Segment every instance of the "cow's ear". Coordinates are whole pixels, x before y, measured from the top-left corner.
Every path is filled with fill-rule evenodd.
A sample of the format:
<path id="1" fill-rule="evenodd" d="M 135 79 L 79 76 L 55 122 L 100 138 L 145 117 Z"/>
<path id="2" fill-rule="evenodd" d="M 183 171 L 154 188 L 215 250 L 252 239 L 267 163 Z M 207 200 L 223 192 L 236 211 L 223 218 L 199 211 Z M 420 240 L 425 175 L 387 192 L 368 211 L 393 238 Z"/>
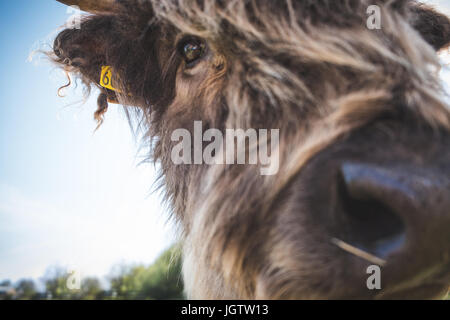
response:
<path id="1" fill-rule="evenodd" d="M 54 41 L 53 48 L 53 60 L 59 65 L 71 73 L 74 73 L 81 77 L 86 83 L 98 83 L 100 78 L 100 70 L 103 63 L 105 63 L 106 49 L 106 44 L 111 36 L 111 23 L 110 18 L 105 17 L 87 19 L 81 24 L 81 28 L 77 29 L 73 29 L 69 28 L 64 30 L 58 34 Z"/>
<path id="2" fill-rule="evenodd" d="M 445 15 L 426 5 L 419 3 L 414 3 L 412 6 L 412 25 L 433 48 L 437 51 L 446 48 L 450 45 L 450 19 Z"/>
<path id="3" fill-rule="evenodd" d="M 53 48 L 53 53 L 49 53 L 50 58 L 68 73 L 80 79 L 89 89 L 93 86 L 101 90 L 100 94 L 97 101 L 98 108 L 94 116 L 98 123 L 102 124 L 102 117 L 108 107 L 108 102 L 117 103 L 117 97 L 115 91 L 101 84 L 102 74 L 102 68 L 107 65 L 108 48 L 111 43 L 115 43 L 119 33 L 115 30 L 112 16 L 102 15 L 85 17 L 81 24 L 80 28 L 69 28 L 65 29 L 58 34 L 54 41 Z M 113 82 L 113 79 L 109 79 L 108 82 Z M 70 83 L 62 88 L 67 87 Z"/>

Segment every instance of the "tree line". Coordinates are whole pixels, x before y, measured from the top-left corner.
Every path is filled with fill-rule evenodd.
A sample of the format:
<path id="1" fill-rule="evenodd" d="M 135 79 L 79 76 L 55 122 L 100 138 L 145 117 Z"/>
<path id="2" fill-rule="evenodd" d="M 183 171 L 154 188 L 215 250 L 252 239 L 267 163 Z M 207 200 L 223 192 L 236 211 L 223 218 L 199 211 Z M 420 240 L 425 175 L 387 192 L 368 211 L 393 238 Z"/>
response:
<path id="1" fill-rule="evenodd" d="M 96 277 L 89 277 L 82 279 L 78 289 L 70 289 L 67 284 L 70 275 L 65 268 L 55 267 L 48 270 L 42 281 L 43 289 L 39 289 L 36 281 L 29 279 L 23 279 L 13 284 L 10 280 L 0 281 L 0 300 L 12 299 L 21 300 L 37 300 L 44 299 L 67 300 L 95 300 L 118 299 L 184 299 L 183 286 L 181 275 L 181 262 L 179 246 L 176 245 L 163 252 L 151 266 L 137 265 L 128 266 L 124 265 L 117 266 L 106 280 L 106 284 Z"/>

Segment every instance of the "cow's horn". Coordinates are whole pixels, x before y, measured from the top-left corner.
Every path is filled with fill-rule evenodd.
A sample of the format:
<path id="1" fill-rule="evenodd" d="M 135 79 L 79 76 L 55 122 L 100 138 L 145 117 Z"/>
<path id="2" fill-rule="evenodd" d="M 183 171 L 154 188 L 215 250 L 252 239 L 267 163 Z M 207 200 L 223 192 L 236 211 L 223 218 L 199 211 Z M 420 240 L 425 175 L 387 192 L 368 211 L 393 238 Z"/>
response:
<path id="1" fill-rule="evenodd" d="M 112 11 L 114 6 L 115 0 L 57 0 L 57 1 L 70 6 L 74 5 L 79 7 L 81 9 L 80 10 L 93 13 L 98 12 L 108 12 Z"/>

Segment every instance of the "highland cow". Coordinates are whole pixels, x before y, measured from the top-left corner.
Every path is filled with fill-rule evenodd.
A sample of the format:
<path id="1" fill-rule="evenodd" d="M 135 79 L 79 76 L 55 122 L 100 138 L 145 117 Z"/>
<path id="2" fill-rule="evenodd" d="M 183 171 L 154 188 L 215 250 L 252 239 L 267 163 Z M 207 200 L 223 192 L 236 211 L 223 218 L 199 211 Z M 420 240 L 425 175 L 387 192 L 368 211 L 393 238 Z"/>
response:
<path id="1" fill-rule="evenodd" d="M 100 90 L 95 118 L 101 123 L 109 103 L 120 103 L 145 132 L 144 140 L 151 148 L 151 160 L 161 163 L 161 181 L 173 213 L 182 230 L 184 281 L 188 298 L 223 299 L 348 299 L 439 298 L 449 289 L 450 279 L 450 112 L 438 75 L 440 67 L 437 52 L 450 44 L 450 21 L 446 16 L 421 3 L 411 0 L 290 0 L 277 1 L 140 0 L 65 1 L 93 14 L 83 17 L 80 29 L 64 29 L 56 38 L 51 56 L 68 74 L 81 79 L 86 86 Z M 275 145 L 279 156 L 279 171 L 273 175 L 261 175 L 259 165 L 231 164 L 174 164 L 170 157 L 173 146 L 172 132 L 180 128 L 193 132 L 194 121 L 201 121 L 204 129 L 279 129 L 279 143 Z M 366 269 L 373 264 L 381 265 L 382 290 L 368 290 Z M 369 29 L 367 23 L 369 6 L 379 7 L 381 28 Z M 110 73 L 105 84 L 99 83 L 105 65 Z"/>

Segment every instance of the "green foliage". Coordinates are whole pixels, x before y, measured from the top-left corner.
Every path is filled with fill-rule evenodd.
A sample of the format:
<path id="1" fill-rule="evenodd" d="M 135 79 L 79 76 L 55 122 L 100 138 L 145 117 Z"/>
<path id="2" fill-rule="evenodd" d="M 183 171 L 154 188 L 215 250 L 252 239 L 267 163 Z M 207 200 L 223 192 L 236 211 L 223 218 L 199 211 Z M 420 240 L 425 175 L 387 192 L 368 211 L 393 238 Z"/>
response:
<path id="1" fill-rule="evenodd" d="M 112 277 L 111 282 L 111 288 L 113 292 L 113 296 L 118 299 L 183 299 L 183 288 L 181 276 L 181 265 L 180 252 L 178 247 L 174 246 L 162 254 L 151 267 L 137 266 L 129 268 L 123 267 L 120 271 L 118 275 Z"/>
<path id="2" fill-rule="evenodd" d="M 5 299 L 44 299 L 67 300 L 92 300 L 115 299 L 183 299 L 183 285 L 181 277 L 181 257 L 179 246 L 173 246 L 161 254 L 153 264 L 149 266 L 138 265 L 136 266 L 119 266 L 113 276 L 110 277 L 110 290 L 104 289 L 97 278 L 83 278 L 79 290 L 69 289 L 67 285 L 67 281 L 70 275 L 65 268 L 54 267 L 48 270 L 42 280 L 45 287 L 45 292 L 38 292 L 34 280 L 22 280 L 13 285 L 11 281 L 7 280 L 0 282 L 0 286 L 10 288 L 11 290 L 0 295 L 0 300 Z"/>
<path id="3" fill-rule="evenodd" d="M 23 279 L 18 282 L 15 287 L 16 292 L 17 296 L 15 297 L 16 299 L 25 300 L 30 300 L 35 299 L 37 298 L 39 294 L 37 291 L 35 284 L 33 280 Z"/>
<path id="4" fill-rule="evenodd" d="M 95 278 L 87 278 L 82 281 L 82 282 L 79 295 L 79 299 L 86 300 L 97 300 L 101 299 L 105 296 L 105 292 L 102 288 L 99 280 Z"/>
<path id="5" fill-rule="evenodd" d="M 67 287 L 67 280 L 69 276 L 68 272 L 61 268 L 54 268 L 47 271 L 47 273 L 44 277 L 45 288 L 46 298 L 49 299 L 63 300 L 64 299 L 73 299 L 74 292 Z"/>
<path id="6" fill-rule="evenodd" d="M 61 269 L 57 269 L 52 277 L 47 278 L 45 281 L 46 290 L 45 295 L 45 299 L 66 300 L 93 300 L 102 299 L 106 296 L 106 292 L 102 288 L 99 280 L 95 278 L 86 278 L 82 280 L 79 290 L 75 289 L 69 289 L 67 286 L 67 281 L 69 274 Z"/>

